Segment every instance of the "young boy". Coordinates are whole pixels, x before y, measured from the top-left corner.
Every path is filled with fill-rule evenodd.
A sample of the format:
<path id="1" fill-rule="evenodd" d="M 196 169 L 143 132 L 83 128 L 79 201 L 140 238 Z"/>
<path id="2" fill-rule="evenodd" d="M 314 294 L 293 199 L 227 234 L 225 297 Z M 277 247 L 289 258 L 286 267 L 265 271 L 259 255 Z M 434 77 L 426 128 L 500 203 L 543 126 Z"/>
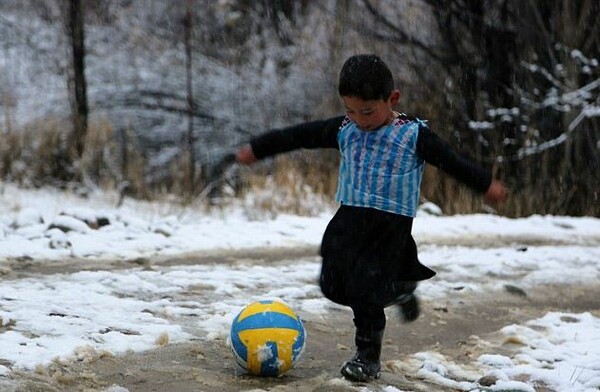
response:
<path id="1" fill-rule="evenodd" d="M 435 165 L 484 195 L 488 202 L 502 202 L 507 191 L 502 182 L 492 179 L 492 174 L 472 161 L 458 155 L 420 120 L 395 112 L 393 108 L 398 102 L 400 94 L 395 88 L 391 72 L 381 59 L 374 55 L 358 55 L 348 58 L 340 72 L 339 93 L 346 108 L 346 115 L 270 131 L 251 140 L 249 144 L 239 149 L 235 158 L 241 163 L 250 164 L 266 157 L 300 148 L 334 148 L 340 150 L 341 158 L 336 199 L 341 205 L 325 231 L 321 247 L 322 265 L 320 284 L 324 296 L 337 303 L 351 307 L 354 315 L 356 354 L 342 365 L 341 372 L 345 378 L 354 381 L 367 381 L 379 377 L 382 339 L 386 321 L 384 307 L 398 305 L 405 321 L 415 320 L 419 314 L 418 300 L 413 293 L 418 281 L 432 278 L 436 274 L 418 261 L 416 245 L 411 233 L 412 223 L 416 213 L 425 162 Z"/>

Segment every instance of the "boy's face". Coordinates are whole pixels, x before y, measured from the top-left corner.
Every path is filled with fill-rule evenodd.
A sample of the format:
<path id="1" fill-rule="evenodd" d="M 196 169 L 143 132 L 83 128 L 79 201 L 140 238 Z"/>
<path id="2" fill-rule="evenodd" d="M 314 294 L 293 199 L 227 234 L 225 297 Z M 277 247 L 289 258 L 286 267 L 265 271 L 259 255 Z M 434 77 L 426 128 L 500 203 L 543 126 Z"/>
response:
<path id="1" fill-rule="evenodd" d="M 393 106 L 397 104 L 399 99 L 399 91 L 394 89 L 387 100 L 377 99 L 379 100 L 370 100 L 366 101 L 360 98 L 353 96 L 343 96 L 341 97 L 347 112 L 348 117 L 357 124 L 359 128 L 365 131 L 371 131 L 379 128 L 391 122 L 395 116 L 394 115 Z"/>

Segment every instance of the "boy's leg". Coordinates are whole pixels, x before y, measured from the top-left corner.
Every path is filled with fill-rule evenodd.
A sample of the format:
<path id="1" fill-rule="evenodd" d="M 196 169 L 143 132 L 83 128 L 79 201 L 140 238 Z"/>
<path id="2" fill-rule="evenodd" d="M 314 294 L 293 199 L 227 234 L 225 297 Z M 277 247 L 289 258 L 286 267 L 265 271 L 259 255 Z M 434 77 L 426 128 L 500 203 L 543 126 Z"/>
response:
<path id="1" fill-rule="evenodd" d="M 355 337 L 356 353 L 351 359 L 345 362 L 340 370 L 343 376 L 350 380 L 363 382 L 378 378 L 381 366 L 380 359 L 382 341 L 386 320 L 383 306 L 366 304 L 352 306 L 354 314 L 354 322 L 356 329 Z"/>
<path id="2" fill-rule="evenodd" d="M 404 285 L 403 290 L 405 292 L 398 297 L 396 302 L 400 309 L 400 312 L 404 321 L 407 322 L 411 322 L 415 320 L 419 317 L 420 313 L 419 301 L 417 297 L 414 293 L 418 284 L 415 282 L 405 281 L 407 282 L 403 282 Z"/>

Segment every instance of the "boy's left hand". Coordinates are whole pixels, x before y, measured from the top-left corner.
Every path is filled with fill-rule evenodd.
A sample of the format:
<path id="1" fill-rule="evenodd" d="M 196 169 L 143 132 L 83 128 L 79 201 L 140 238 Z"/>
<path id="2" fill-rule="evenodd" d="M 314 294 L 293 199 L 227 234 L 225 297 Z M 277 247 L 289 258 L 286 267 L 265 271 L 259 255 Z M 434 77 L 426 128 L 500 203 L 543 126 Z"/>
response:
<path id="1" fill-rule="evenodd" d="M 249 165 L 257 161 L 258 160 L 256 156 L 255 156 L 251 146 L 249 144 L 240 148 L 236 153 L 236 160 L 241 163 Z"/>
<path id="2" fill-rule="evenodd" d="M 492 180 L 492 181 L 488 189 L 484 195 L 484 200 L 491 204 L 500 204 L 505 200 L 507 192 L 507 188 L 503 182 L 499 180 Z"/>

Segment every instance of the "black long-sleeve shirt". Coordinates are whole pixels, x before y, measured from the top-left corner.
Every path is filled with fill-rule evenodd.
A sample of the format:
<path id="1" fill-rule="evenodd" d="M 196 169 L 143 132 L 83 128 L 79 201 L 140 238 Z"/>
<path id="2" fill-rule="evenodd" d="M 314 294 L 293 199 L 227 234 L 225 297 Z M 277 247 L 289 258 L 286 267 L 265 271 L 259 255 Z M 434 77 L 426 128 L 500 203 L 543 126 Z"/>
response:
<path id="1" fill-rule="evenodd" d="M 329 119 L 304 123 L 280 129 L 275 129 L 252 139 L 250 143 L 254 154 L 259 159 L 301 148 L 309 149 L 324 148 L 330 148 L 339 149 L 337 136 L 345 116 L 339 116 Z M 421 122 L 417 142 L 417 154 L 426 162 L 446 172 L 476 191 L 483 193 L 489 188 L 492 180 L 491 172 L 472 160 L 461 155 L 452 149 L 450 145 Z"/>

